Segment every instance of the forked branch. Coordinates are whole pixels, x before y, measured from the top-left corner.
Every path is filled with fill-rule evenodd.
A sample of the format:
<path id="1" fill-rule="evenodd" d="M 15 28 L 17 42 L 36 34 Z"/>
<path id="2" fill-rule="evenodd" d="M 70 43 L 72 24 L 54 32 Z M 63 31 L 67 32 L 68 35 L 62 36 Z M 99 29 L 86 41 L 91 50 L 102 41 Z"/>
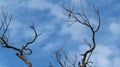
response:
<path id="1" fill-rule="evenodd" d="M 86 39 L 85 41 L 86 43 L 90 48 L 87 50 L 82 54 L 80 55 L 83 56 L 83 57 L 81 61 L 81 65 L 79 61 L 79 67 L 88 67 L 86 66 L 90 67 L 89 62 L 90 64 L 90 60 L 89 60 L 96 46 L 96 42 L 95 37 L 96 32 L 99 30 L 100 26 L 100 21 L 101 23 L 100 18 L 99 9 L 97 7 L 93 7 L 95 13 L 97 14 L 98 18 L 98 26 L 97 24 L 95 28 L 89 20 L 84 11 L 80 12 L 76 12 L 72 10 L 65 8 L 64 9 L 66 10 L 67 14 L 66 14 L 69 18 L 70 19 L 74 20 L 73 19 L 75 20 L 73 21 L 79 22 L 79 23 L 84 25 L 90 29 L 92 34 L 91 37 L 92 43 L 89 43 Z"/>
<path id="2" fill-rule="evenodd" d="M 10 29 L 8 29 L 10 24 L 12 21 L 12 15 L 10 15 L 10 16 L 6 14 L 3 10 L 2 8 L 2 17 L 4 18 L 1 19 L 0 26 L 0 44 L 2 47 L 11 49 L 15 51 L 16 51 L 16 56 L 17 56 L 22 60 L 29 66 L 27 67 L 32 67 L 32 63 L 26 58 L 26 55 L 28 55 L 32 54 L 32 50 L 29 48 L 28 47 L 29 45 L 34 43 L 40 34 L 39 35 L 35 28 L 34 23 L 33 21 L 33 23 L 31 27 L 29 27 L 33 30 L 34 34 L 34 37 L 31 41 L 27 42 L 19 48 L 16 47 L 12 45 L 9 41 L 7 35 L 7 31 Z M 27 51 L 28 51 L 28 53 L 24 53 Z"/>

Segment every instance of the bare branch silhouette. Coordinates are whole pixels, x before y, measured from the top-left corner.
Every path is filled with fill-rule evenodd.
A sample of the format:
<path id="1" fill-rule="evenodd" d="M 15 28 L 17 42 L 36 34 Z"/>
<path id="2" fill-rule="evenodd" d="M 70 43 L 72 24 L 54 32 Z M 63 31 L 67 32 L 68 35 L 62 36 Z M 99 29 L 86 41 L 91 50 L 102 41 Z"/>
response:
<path id="1" fill-rule="evenodd" d="M 40 34 L 39 35 L 35 28 L 34 23 L 33 21 L 33 23 L 31 27 L 30 27 L 32 31 L 33 29 L 34 35 L 34 37 L 31 41 L 27 42 L 25 43 L 27 44 L 22 45 L 21 48 L 18 48 L 14 46 L 8 41 L 7 32 L 11 22 L 12 22 L 13 17 L 11 16 L 13 15 L 9 15 L 5 13 L 3 9 L 2 10 L 2 17 L 4 18 L 1 19 L 0 28 L 0 45 L 4 48 L 8 48 L 13 50 L 16 51 L 16 56 L 17 56 L 22 60 L 29 66 L 27 67 L 32 67 L 32 63 L 26 58 L 26 55 L 28 55 L 32 54 L 32 50 L 29 48 L 27 47 L 31 44 L 33 44 Z M 25 51 L 28 51 L 28 53 L 25 53 Z"/>
<path id="2" fill-rule="evenodd" d="M 82 56 L 81 60 L 77 61 L 74 62 L 76 63 L 71 63 L 70 58 L 66 58 L 68 59 L 65 60 L 71 64 L 70 66 L 68 65 L 70 64 L 64 65 L 62 60 L 61 62 L 62 59 L 58 59 L 61 58 L 61 57 L 62 53 L 64 54 L 63 52 L 61 53 L 58 53 L 62 51 L 60 50 L 55 53 L 57 61 L 60 65 L 62 67 L 88 67 L 92 67 L 91 63 L 92 65 L 93 63 L 90 59 L 92 55 L 94 50 L 95 50 L 96 46 L 96 41 L 95 37 L 97 32 L 99 31 L 100 27 L 100 25 L 101 21 L 99 20 L 101 20 L 100 17 L 99 9 L 95 6 L 94 5 L 93 9 L 98 18 L 98 20 L 97 25 L 96 25 L 90 21 L 87 15 L 83 10 L 80 12 L 74 10 L 73 7 L 69 8 L 65 8 L 64 6 L 64 10 L 66 11 L 65 15 L 69 18 L 67 21 L 67 22 L 71 22 L 71 24 L 69 26 L 73 25 L 75 23 L 79 23 L 85 26 L 90 29 L 91 35 L 88 37 L 90 37 L 90 41 L 89 41 L 86 39 L 84 39 L 84 44 L 88 46 L 89 48 L 88 49 L 84 51 L 85 52 L 81 54 L 80 52 L 80 56 Z M 67 56 L 68 57 L 68 54 L 66 54 Z M 75 64 L 78 63 L 77 65 Z"/>
<path id="3" fill-rule="evenodd" d="M 96 32 L 99 30 L 100 26 L 100 21 L 101 23 L 100 18 L 99 10 L 95 5 L 93 8 L 95 13 L 97 14 L 98 18 L 98 24 L 96 28 L 93 26 L 86 15 L 84 11 L 80 12 L 75 12 L 72 10 L 65 8 L 64 8 L 68 14 L 66 14 L 67 16 L 72 18 L 73 20 L 74 18 L 74 21 L 78 22 L 83 25 L 84 25 L 90 29 L 92 34 L 91 36 L 93 37 L 91 37 L 92 43 L 88 42 L 85 38 L 85 43 L 91 48 L 87 50 L 82 54 L 80 55 L 83 56 L 83 57 L 81 61 L 81 65 L 79 61 L 79 67 L 88 67 L 86 66 L 91 67 L 89 64 L 90 62 L 90 58 L 96 46 L 96 42 L 95 37 Z M 69 15 L 70 13 L 70 17 Z M 79 16 L 79 17 L 78 18 L 78 16 Z"/>
<path id="4" fill-rule="evenodd" d="M 77 67 L 78 65 L 77 64 L 78 58 L 76 54 L 75 54 L 71 56 L 69 56 L 69 54 L 62 49 L 59 49 L 55 51 L 54 56 L 54 58 L 52 55 L 52 57 L 55 61 L 56 62 L 58 63 L 60 67 Z M 52 66 L 54 66 L 53 64 Z M 72 57 L 74 58 L 71 58 Z M 50 66 L 49 65 L 49 67 L 50 67 Z"/>

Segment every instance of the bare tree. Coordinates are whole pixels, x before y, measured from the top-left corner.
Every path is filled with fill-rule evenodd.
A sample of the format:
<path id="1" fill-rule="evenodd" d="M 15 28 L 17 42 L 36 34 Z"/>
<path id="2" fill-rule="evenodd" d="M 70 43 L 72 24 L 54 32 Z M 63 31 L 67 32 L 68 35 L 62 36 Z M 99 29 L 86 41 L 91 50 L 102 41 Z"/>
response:
<path id="1" fill-rule="evenodd" d="M 89 36 L 91 40 L 89 41 L 86 39 L 84 39 L 84 44 L 88 45 L 89 46 L 89 50 L 88 48 L 82 55 L 80 52 L 80 56 L 82 56 L 82 59 L 77 62 L 77 66 L 76 64 L 75 66 L 76 61 L 75 63 L 69 63 L 74 65 L 72 66 L 73 65 L 69 66 L 65 66 L 67 65 L 63 63 L 65 62 L 61 61 L 60 56 L 61 58 L 61 54 L 58 52 L 61 50 L 57 51 L 56 50 L 55 56 L 56 54 L 56 59 L 58 60 L 56 60 L 60 65 L 62 67 L 92 67 L 92 65 L 89 65 L 94 62 L 90 61 L 91 56 L 96 47 L 96 39 L 95 38 L 96 34 L 99 30 L 101 21 L 100 22 L 100 18 L 99 9 L 95 6 L 94 5 L 93 9 L 96 14 L 98 18 L 98 22 L 96 26 L 94 23 L 90 22 L 88 17 L 84 11 L 83 10 L 80 12 L 74 10 L 74 7 L 67 9 L 69 8 L 64 8 L 66 12 L 65 15 L 68 16 L 69 20 L 66 21 L 71 22 L 73 22 L 69 25 L 71 25 L 75 23 L 79 23 L 86 26 L 87 27 L 88 27 L 92 34 L 90 35 L 92 36 Z"/>
<path id="2" fill-rule="evenodd" d="M 62 49 L 59 49 L 54 52 L 54 56 L 51 56 L 53 60 L 56 60 L 54 61 L 58 63 L 60 67 L 76 67 L 78 59 L 77 55 L 75 54 L 71 56 L 69 56 L 69 54 Z M 52 67 L 54 66 L 50 63 L 49 67 L 51 67 L 52 65 Z M 71 59 L 71 57 L 72 57 L 72 58 Z"/>
<path id="3" fill-rule="evenodd" d="M 35 33 L 34 34 L 33 33 L 34 37 L 31 41 L 27 42 L 23 45 L 22 44 L 20 48 L 18 48 L 14 46 L 13 45 L 10 41 L 9 43 L 9 39 L 7 35 L 9 26 L 10 26 L 10 22 L 11 23 L 13 18 L 12 15 L 9 15 L 4 12 L 2 8 L 2 18 L 0 24 L 0 45 L 4 48 L 12 49 L 12 50 L 16 51 L 16 56 L 22 60 L 24 61 L 22 62 L 24 62 L 29 66 L 27 67 L 32 67 L 32 63 L 26 58 L 26 55 L 31 55 L 32 54 L 32 50 L 29 48 L 27 47 L 34 43 L 37 38 L 40 34 L 38 34 L 35 28 L 34 23 L 33 21 L 33 23 L 31 27 L 30 25 L 31 30 Z M 26 52 L 27 50 L 27 54 Z"/>
<path id="4" fill-rule="evenodd" d="M 87 50 L 82 54 L 80 55 L 83 56 L 82 60 L 81 61 L 81 65 L 79 61 L 79 67 L 88 67 L 86 66 L 90 67 L 92 67 L 88 64 L 91 63 L 90 58 L 96 46 L 96 42 L 95 37 L 97 31 L 99 30 L 100 26 L 100 19 L 99 10 L 95 5 L 93 8 L 98 17 L 98 24 L 96 26 L 90 22 L 87 16 L 84 11 L 80 12 L 74 12 L 74 10 L 65 8 L 65 9 L 68 13 L 67 17 L 68 15 L 70 19 L 71 18 L 72 18 L 74 23 L 77 22 L 78 22 L 83 25 L 87 26 L 90 30 L 92 34 L 91 37 L 92 43 L 90 43 L 89 40 L 88 42 L 86 38 L 85 40 L 86 43 L 90 48 Z"/>

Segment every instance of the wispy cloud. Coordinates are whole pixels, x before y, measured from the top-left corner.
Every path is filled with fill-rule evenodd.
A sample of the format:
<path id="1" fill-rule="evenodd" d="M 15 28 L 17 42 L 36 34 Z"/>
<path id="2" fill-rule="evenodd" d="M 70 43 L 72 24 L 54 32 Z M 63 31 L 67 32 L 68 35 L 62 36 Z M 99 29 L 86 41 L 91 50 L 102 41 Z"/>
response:
<path id="1" fill-rule="evenodd" d="M 71 47 L 72 48 L 75 47 L 79 49 L 77 50 L 76 48 L 76 52 L 77 51 L 83 52 L 81 51 L 88 48 L 85 47 L 87 46 L 81 45 L 80 46 L 81 49 L 80 50 L 78 46 L 79 44 L 75 42 L 82 41 L 84 37 L 85 38 L 89 38 L 90 32 L 86 32 L 89 31 L 82 25 L 78 23 L 73 24 L 71 27 L 66 26 L 70 23 L 65 24 L 61 23 L 58 22 L 64 22 L 66 21 L 61 21 L 61 19 L 66 19 L 63 13 L 63 11 L 62 6 L 58 3 L 53 3 L 52 1 L 48 0 L 14 0 L 10 1 L 6 0 L 0 0 L 0 7 L 3 6 L 6 8 L 7 8 L 8 12 L 12 13 L 14 17 L 15 14 L 15 19 L 8 29 L 10 29 L 9 34 L 10 32 L 10 37 L 12 37 L 13 42 L 18 43 L 24 42 L 26 40 L 32 38 L 32 32 L 26 24 L 28 23 L 24 22 L 26 19 L 23 21 L 19 19 L 24 18 L 29 11 L 31 11 L 32 12 L 28 15 L 31 15 L 31 13 L 35 13 L 35 16 L 32 16 L 35 18 L 43 15 L 36 13 L 36 11 L 46 11 L 49 13 L 44 15 L 46 16 L 46 15 L 52 18 L 46 20 L 46 19 L 43 18 L 38 20 L 42 20 L 42 22 L 41 24 L 37 22 L 36 24 L 39 32 L 39 28 L 42 34 L 37 40 L 35 43 L 35 45 L 33 45 L 29 48 L 32 48 L 34 52 L 32 53 L 35 55 L 32 55 L 33 60 L 32 61 L 35 59 L 39 62 L 42 63 L 40 59 L 39 61 L 37 57 L 44 59 L 40 56 L 46 56 L 47 53 L 59 48 L 62 47 L 67 48 L 65 49 L 71 49 L 70 51 L 71 53 L 72 51 Z M 120 59 L 120 55 L 118 54 L 119 50 L 119 49 L 116 44 L 118 44 L 119 35 L 120 33 L 119 28 L 120 30 L 120 25 L 119 20 L 115 21 L 117 19 L 119 19 L 120 18 L 116 18 L 116 19 L 108 21 L 106 23 L 102 22 L 102 24 L 110 24 L 107 26 L 103 28 L 108 31 L 105 33 L 100 32 L 100 35 L 96 35 L 100 37 L 104 34 L 103 39 L 99 39 L 102 44 L 105 40 L 107 43 L 107 44 L 111 44 L 111 40 L 112 41 L 116 41 L 113 43 L 115 45 L 103 45 L 96 43 L 98 44 L 96 49 L 95 54 L 96 57 L 94 58 L 96 62 L 96 66 L 99 67 L 116 67 L 120 65 L 119 63 L 118 63 Z M 100 4 L 105 6 L 111 10 L 110 5 L 113 4 L 111 0 L 107 0 L 91 1 L 92 3 L 86 0 L 67 0 L 74 4 L 75 2 L 75 6 L 77 6 L 81 8 L 81 4 L 83 4 L 84 9 L 85 8 L 89 7 L 93 2 L 98 4 L 98 3 Z M 110 12 L 118 10 L 119 4 L 117 4 L 112 6 L 112 7 L 116 7 L 111 11 Z M 97 22 L 96 19 L 90 16 L 90 21 L 94 23 Z M 101 20 L 109 20 L 109 18 L 110 17 L 106 16 Z M 0 67 L 7 67 L 7 65 L 0 63 L 1 66 Z M 44 58 L 46 61 L 44 62 L 49 62 L 45 57 Z M 102 11 L 105 12 L 106 11 L 108 15 L 108 13 L 107 10 L 106 10 Z M 109 7 L 107 7 L 107 4 L 110 4 L 108 5 Z M 102 7 L 100 6 L 102 9 L 103 7 L 102 5 Z M 16 16 L 18 17 L 16 20 Z M 18 45 L 16 46 L 20 46 L 22 45 Z M 19 12 L 24 11 L 21 13 Z M 113 13 L 112 13 L 110 14 L 115 14 Z M 22 15 L 26 14 L 25 15 L 25 16 Z M 18 39 L 18 40 L 16 39 L 17 37 Z M 39 64 L 38 64 L 36 65 L 41 65 Z M 24 27 L 25 29 L 22 28 Z M 63 38 L 61 37 L 64 36 Z M 64 0 L 60 0 L 62 1 Z M 28 12 L 26 12 L 27 10 Z M 102 12 L 100 13 L 102 14 Z M 77 46 L 75 45 L 77 44 Z M 5 60 L 7 60 L 6 58 Z M 119 16 L 119 13 L 118 14 Z M 29 18 L 28 19 L 29 21 Z M 55 35 L 56 34 L 58 35 Z M 65 38 L 67 39 L 64 39 Z M 74 45 L 71 45 L 72 44 Z"/>
<path id="2" fill-rule="evenodd" d="M 120 27 L 120 23 L 116 22 L 112 22 L 114 23 L 111 23 L 109 28 L 112 33 L 116 35 L 119 34 L 120 34 L 120 29 L 119 31 Z"/>
<path id="3" fill-rule="evenodd" d="M 79 23 L 75 22 L 77 23 L 75 23 L 69 27 L 68 24 L 63 25 L 60 32 L 61 35 L 65 35 L 66 34 L 71 35 L 72 38 L 70 39 L 76 40 L 80 40 L 86 37 L 85 34 L 85 30 L 84 32 L 85 28 L 85 27 Z"/>
<path id="4" fill-rule="evenodd" d="M 96 52 L 96 56 L 95 54 L 96 58 L 93 59 L 95 59 L 97 63 L 95 64 L 99 67 L 110 67 L 111 65 L 111 60 L 109 58 L 112 54 L 112 53 L 111 49 L 107 46 L 103 45 L 97 45 Z M 102 50 L 101 51 L 101 49 L 102 49 Z"/>
<path id="5" fill-rule="evenodd" d="M 49 10 L 51 15 L 52 15 L 58 18 L 63 18 L 64 17 L 62 13 L 63 13 L 61 6 L 59 4 L 55 4 L 48 0 L 40 0 L 42 1 L 38 0 L 33 0 L 29 1 L 25 3 L 26 5 L 27 6 L 24 5 L 22 6 L 30 9 L 44 10 Z"/>
<path id="6" fill-rule="evenodd" d="M 119 48 L 112 45 L 113 46 L 109 45 L 105 46 L 107 45 L 99 45 L 101 44 L 97 45 L 97 47 L 95 53 L 94 60 L 96 61 L 95 64 L 97 67 L 102 67 L 100 66 L 105 67 L 117 67 L 115 66 L 116 64 L 119 65 L 115 62 L 118 61 L 115 59 L 120 57 L 120 55 L 117 55 L 119 50 Z"/>
<path id="7" fill-rule="evenodd" d="M 120 58 L 120 57 L 116 57 L 113 61 L 113 67 L 115 67 L 120 66 L 119 62 Z"/>

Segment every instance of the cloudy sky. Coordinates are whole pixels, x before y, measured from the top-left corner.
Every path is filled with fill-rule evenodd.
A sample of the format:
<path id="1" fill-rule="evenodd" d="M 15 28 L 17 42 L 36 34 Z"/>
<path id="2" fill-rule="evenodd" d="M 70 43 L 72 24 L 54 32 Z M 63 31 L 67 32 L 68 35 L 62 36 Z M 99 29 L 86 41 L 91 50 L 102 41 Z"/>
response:
<path id="1" fill-rule="evenodd" d="M 19 47 L 33 37 L 33 33 L 30 29 L 29 26 L 31 25 L 31 21 L 35 20 L 35 24 L 37 31 L 42 33 L 42 35 L 38 38 L 34 44 L 29 47 L 33 50 L 33 54 L 26 57 L 33 63 L 33 67 L 48 67 L 49 62 L 53 62 L 50 56 L 54 53 L 54 51 L 60 48 L 62 48 L 68 52 L 69 53 L 76 53 L 80 52 L 86 48 L 86 46 L 82 45 L 82 42 L 83 38 L 88 38 L 91 36 L 90 35 L 88 31 L 85 27 L 78 23 L 76 23 L 69 27 L 67 26 L 71 23 L 64 21 L 69 18 L 65 16 L 64 13 L 63 5 L 66 6 L 70 4 L 75 4 L 75 6 L 78 10 L 81 9 L 81 3 L 83 6 L 83 10 L 89 15 L 89 19 L 92 23 L 96 23 L 97 20 L 92 9 L 92 6 L 96 5 L 98 6 L 100 10 L 101 20 L 101 27 L 99 31 L 96 35 L 97 46 L 95 50 L 93 59 L 96 67 L 116 67 L 120 66 L 120 55 L 119 50 L 120 52 L 120 46 L 119 42 L 120 38 L 120 12 L 119 14 L 120 8 L 120 1 L 118 0 L 0 0 L 0 7 L 4 7 L 5 12 L 6 12 L 13 15 L 13 19 L 11 24 L 9 28 L 9 37 L 10 35 L 9 41 L 15 45 L 17 47 Z M 1 48 L 0 49 L 0 67 L 27 67 L 25 63 L 18 58 L 15 54 L 15 51 L 9 49 Z M 0 17 L 1 15 L 1 10 L 0 12 Z"/>

